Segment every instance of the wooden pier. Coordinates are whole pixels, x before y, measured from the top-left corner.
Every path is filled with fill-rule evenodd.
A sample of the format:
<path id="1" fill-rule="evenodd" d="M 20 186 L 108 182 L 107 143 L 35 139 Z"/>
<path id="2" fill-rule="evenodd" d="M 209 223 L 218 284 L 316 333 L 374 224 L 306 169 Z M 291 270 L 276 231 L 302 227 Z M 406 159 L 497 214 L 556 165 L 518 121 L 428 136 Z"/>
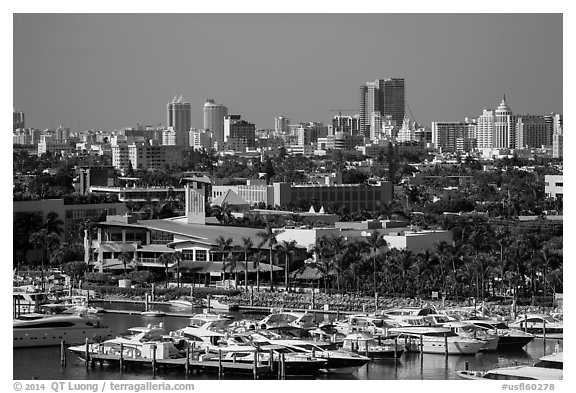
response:
<path id="1" fill-rule="evenodd" d="M 85 362 L 87 370 L 97 364 L 101 366 L 107 364 L 114 367 L 118 367 L 120 372 L 127 368 L 149 368 L 154 374 L 159 370 L 181 370 L 185 375 L 204 372 L 217 373 L 219 378 L 223 378 L 225 374 L 252 374 L 254 379 L 258 379 L 262 377 L 267 377 L 272 374 L 273 368 L 271 364 L 258 362 L 258 352 L 256 349 L 256 354 L 253 362 L 248 362 L 226 361 L 222 361 L 222 352 L 219 351 L 217 360 L 200 360 L 199 355 L 202 353 L 187 347 L 185 357 L 178 358 L 158 359 L 156 355 L 156 349 L 154 345 L 153 350 L 153 355 L 151 358 L 145 357 L 131 357 L 124 354 L 123 344 L 120 344 L 120 352 L 117 354 L 112 354 L 96 353 L 90 352 L 88 340 L 86 340 L 86 344 L 85 350 L 81 357 Z M 65 341 L 61 341 L 61 347 L 60 362 L 62 367 L 66 367 L 66 359 L 67 357 Z"/>

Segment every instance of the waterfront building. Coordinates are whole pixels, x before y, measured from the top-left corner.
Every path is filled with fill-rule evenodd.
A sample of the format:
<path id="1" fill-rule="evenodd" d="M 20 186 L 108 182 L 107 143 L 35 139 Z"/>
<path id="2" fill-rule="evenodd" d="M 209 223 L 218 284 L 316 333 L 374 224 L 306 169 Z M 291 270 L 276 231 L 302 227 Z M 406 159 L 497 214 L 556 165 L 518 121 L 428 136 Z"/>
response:
<path id="1" fill-rule="evenodd" d="M 476 141 L 475 137 L 476 133 L 476 124 L 467 122 L 432 122 L 432 142 L 436 148 L 444 152 L 463 152 L 473 150 L 476 146 Z"/>
<path id="2" fill-rule="evenodd" d="M 545 191 L 546 197 L 554 199 L 563 198 L 563 175 L 545 175 Z"/>
<path id="3" fill-rule="evenodd" d="M 25 127 L 25 115 L 23 111 L 14 108 L 13 111 L 13 132 L 17 129 L 24 129 Z"/>
<path id="4" fill-rule="evenodd" d="M 495 118 L 494 111 L 490 109 L 484 109 L 482 114 L 477 118 L 476 127 L 476 134 L 477 148 L 482 149 L 486 148 L 491 149 L 493 146 L 493 138 L 494 134 Z"/>
<path id="5" fill-rule="evenodd" d="M 538 148 L 544 146 L 548 146 L 552 145 L 553 129 L 553 123 L 546 116 L 534 115 L 519 115 L 515 126 L 516 128 L 516 149 L 529 148 Z"/>
<path id="6" fill-rule="evenodd" d="M 495 115 L 493 137 L 493 143 L 491 147 L 496 148 L 506 148 L 511 149 L 515 148 L 516 138 L 516 116 L 513 115 L 508 105 L 507 105 L 505 96 L 495 112 Z"/>
<path id="7" fill-rule="evenodd" d="M 228 117 L 228 108 L 221 104 L 215 103 L 214 99 L 207 99 L 204 105 L 203 110 L 203 128 L 208 132 L 212 132 L 212 135 L 215 141 L 221 142 L 225 142 L 224 131 L 224 120 L 227 115 Z"/>

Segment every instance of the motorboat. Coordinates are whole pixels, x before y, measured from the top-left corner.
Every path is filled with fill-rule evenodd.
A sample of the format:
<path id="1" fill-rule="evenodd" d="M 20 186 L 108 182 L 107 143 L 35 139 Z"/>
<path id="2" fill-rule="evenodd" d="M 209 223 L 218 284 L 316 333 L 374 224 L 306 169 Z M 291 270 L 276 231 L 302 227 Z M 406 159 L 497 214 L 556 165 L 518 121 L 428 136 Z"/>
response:
<path id="1" fill-rule="evenodd" d="M 423 316 L 431 314 L 436 314 L 437 310 L 432 307 L 406 307 L 404 308 L 398 308 L 382 310 L 379 314 L 384 317 L 393 316 Z"/>
<path id="2" fill-rule="evenodd" d="M 268 329 L 286 326 L 290 326 L 308 329 L 317 328 L 317 323 L 314 315 L 309 313 L 287 312 L 278 312 L 269 315 L 263 319 L 258 323 L 258 327 L 262 329 Z"/>
<path id="3" fill-rule="evenodd" d="M 471 319 L 462 322 L 469 322 L 485 330 L 490 334 L 496 334 L 499 338 L 497 348 L 497 350 L 506 349 L 520 349 L 533 340 L 535 336 L 517 329 L 513 329 L 511 328 L 503 322 L 486 319 L 481 320 Z"/>
<path id="4" fill-rule="evenodd" d="M 306 340 L 270 340 L 270 344 L 275 345 L 280 345 L 311 356 L 326 360 L 327 362 L 325 366 L 326 371 L 331 372 L 350 373 L 354 372 L 360 367 L 366 364 L 371 358 L 358 353 L 342 349 L 334 350 L 326 349 L 312 341 Z"/>
<path id="5" fill-rule="evenodd" d="M 312 338 L 316 341 L 320 341 L 329 344 L 328 349 L 336 349 L 342 347 L 344 340 L 346 335 L 339 332 L 334 324 L 329 323 L 320 324 L 316 329 L 314 329 L 309 331 Z"/>
<path id="6" fill-rule="evenodd" d="M 361 353 L 370 358 L 379 359 L 391 359 L 398 358 L 404 353 L 404 347 L 396 345 L 396 343 L 389 340 L 381 341 L 379 345 L 373 336 L 366 332 L 355 332 L 348 335 L 344 338 L 342 349 L 349 351 Z"/>
<path id="7" fill-rule="evenodd" d="M 451 329 L 455 333 L 462 337 L 473 338 L 478 339 L 485 342 L 484 346 L 481 349 L 481 351 L 496 351 L 498 346 L 499 336 L 494 333 L 489 333 L 485 330 L 480 328 L 473 324 L 469 322 L 455 321 L 450 322 L 446 322 L 441 326 Z"/>
<path id="8" fill-rule="evenodd" d="M 541 357 L 534 365 L 522 365 L 497 368 L 485 371 L 461 370 L 456 370 L 457 375 L 465 379 L 503 380 L 563 380 L 563 353 L 559 352 Z"/>
<path id="9" fill-rule="evenodd" d="M 174 342 L 183 342 L 185 343 L 184 347 L 189 347 L 207 352 L 216 352 L 219 348 L 221 344 L 225 344 L 226 339 L 226 335 L 215 331 L 197 327 L 188 326 L 169 333 Z"/>
<path id="10" fill-rule="evenodd" d="M 273 362 L 277 369 L 280 365 L 280 359 L 281 355 L 284 355 L 284 365 L 286 375 L 296 375 L 300 376 L 309 375 L 316 375 L 321 369 L 325 369 L 328 362 L 326 359 L 311 356 L 311 354 L 298 350 L 293 349 L 282 345 L 269 344 L 259 346 L 259 352 L 266 356 L 267 353 L 269 361 Z"/>
<path id="11" fill-rule="evenodd" d="M 228 327 L 233 321 L 232 317 L 220 314 L 203 313 L 199 313 L 193 315 L 190 319 L 188 326 L 221 332 L 227 330 Z"/>
<path id="12" fill-rule="evenodd" d="M 13 303 L 15 314 L 19 315 L 31 313 L 38 311 L 41 305 L 48 303 L 48 293 L 38 291 L 33 285 L 28 285 L 26 286 L 21 286 L 13 287 Z"/>
<path id="13" fill-rule="evenodd" d="M 213 295 L 208 297 L 207 299 L 203 299 L 202 302 L 203 306 L 209 309 L 224 311 L 231 311 L 239 309 L 239 307 L 237 303 L 230 302 L 226 296 L 217 295 Z"/>
<path id="14" fill-rule="evenodd" d="M 176 358 L 181 357 L 180 352 L 171 336 L 167 335 L 161 323 L 155 326 L 151 325 L 143 327 L 135 327 L 128 329 L 127 334 L 98 343 L 88 344 L 88 354 L 121 355 L 128 358 L 141 358 L 150 359 L 155 356 L 158 359 Z M 81 358 L 85 360 L 86 350 L 86 345 L 80 345 L 67 348 L 72 352 Z"/>
<path id="15" fill-rule="evenodd" d="M 61 314 L 55 315 L 29 314 L 25 317 L 13 320 L 13 348 L 51 346 L 60 345 L 62 341 L 68 344 L 75 344 L 84 343 L 87 338 L 90 341 L 96 341 L 109 338 L 112 334 L 111 328 L 100 326 L 98 321 L 92 321 L 76 315 L 65 315 Z"/>
<path id="16" fill-rule="evenodd" d="M 356 314 L 354 315 L 349 315 L 344 321 L 335 321 L 333 325 L 337 332 L 346 335 L 356 332 L 368 332 L 374 336 L 377 335 L 387 336 L 388 327 L 398 326 L 393 322 L 389 322 L 381 317 L 372 316 L 360 314 Z"/>
<path id="17" fill-rule="evenodd" d="M 537 337 L 543 337 L 545 332 L 546 338 L 557 339 L 563 339 L 563 322 L 553 318 L 552 316 L 545 314 L 526 314 L 515 321 L 509 324 L 509 327 L 524 331 L 524 332 L 533 334 Z"/>
<path id="18" fill-rule="evenodd" d="M 182 298 L 178 299 L 172 300 L 169 301 L 170 306 L 181 308 L 186 308 L 190 309 L 195 307 L 194 303 L 192 301 Z"/>
<path id="19" fill-rule="evenodd" d="M 473 338 L 461 337 L 450 329 L 445 327 L 402 327 L 400 328 L 393 328 L 389 330 L 391 334 L 397 334 L 398 341 L 403 340 L 407 351 L 412 352 L 434 353 L 443 354 L 473 355 L 485 346 L 485 342 L 481 340 Z"/>
<path id="20" fill-rule="evenodd" d="M 148 310 L 140 313 L 142 316 L 146 317 L 150 317 L 154 318 L 161 317 L 166 315 L 164 312 L 155 310 Z"/>

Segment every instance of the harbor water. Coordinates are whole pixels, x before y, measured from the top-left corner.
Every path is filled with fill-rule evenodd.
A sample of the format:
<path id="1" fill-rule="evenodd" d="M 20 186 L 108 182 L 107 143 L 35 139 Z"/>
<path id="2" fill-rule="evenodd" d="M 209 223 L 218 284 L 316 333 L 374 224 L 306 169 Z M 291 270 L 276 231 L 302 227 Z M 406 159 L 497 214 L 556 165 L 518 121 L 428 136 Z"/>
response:
<path id="1" fill-rule="evenodd" d="M 396 363 L 392 360 L 374 360 L 350 374 L 318 374 L 315 379 L 389 380 L 455 380 L 460 379 L 453 370 L 464 369 L 467 363 L 470 369 L 481 370 L 497 367 L 528 363 L 546 354 L 552 353 L 557 345 L 562 349 L 562 340 L 536 338 L 521 350 L 512 351 L 482 352 L 472 356 L 456 355 L 405 353 Z M 186 376 L 183 370 L 159 370 L 153 375 L 150 369 L 120 371 L 114 366 L 95 366 L 87 369 L 84 362 L 68 351 L 66 366 L 60 366 L 60 347 L 43 347 L 13 349 L 13 379 L 18 380 L 40 379 L 61 380 L 206 380 L 218 379 L 217 373 L 197 373 Z M 184 316 L 145 317 L 138 314 L 126 314 L 104 313 L 93 317 L 111 328 L 114 336 L 122 334 L 132 327 L 163 323 L 167 332 L 187 326 L 188 318 Z M 110 310 L 114 309 L 143 311 L 143 304 L 116 303 L 112 304 L 103 303 L 98 305 Z M 191 314 L 202 312 L 202 308 L 186 310 L 165 305 L 153 305 L 151 309 L 167 312 Z M 262 319 L 264 315 L 243 311 L 227 312 L 236 319 Z M 251 375 L 235 375 L 225 375 L 224 379 L 252 379 Z M 334 315 L 316 314 L 317 320 L 332 319 Z M 291 377 L 301 379 L 305 377 Z"/>

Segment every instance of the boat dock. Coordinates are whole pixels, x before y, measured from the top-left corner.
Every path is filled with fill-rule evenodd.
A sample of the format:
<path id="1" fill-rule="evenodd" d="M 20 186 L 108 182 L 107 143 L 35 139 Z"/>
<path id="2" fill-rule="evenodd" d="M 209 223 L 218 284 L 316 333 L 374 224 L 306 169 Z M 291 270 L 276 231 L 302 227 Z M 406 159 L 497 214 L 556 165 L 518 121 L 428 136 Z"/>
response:
<path id="1" fill-rule="evenodd" d="M 148 368 L 154 373 L 160 370 L 174 369 L 183 371 L 185 375 L 208 372 L 209 373 L 217 373 L 221 380 L 227 374 L 231 375 L 240 374 L 252 374 L 254 379 L 259 379 L 263 377 L 269 378 L 272 374 L 277 373 L 279 379 L 285 378 L 285 372 L 283 358 L 269 364 L 265 364 L 255 361 L 251 363 L 231 361 L 223 361 L 221 351 L 216 360 L 200 360 L 199 356 L 201 353 L 188 349 L 185 357 L 179 358 L 157 359 L 155 355 L 151 358 L 123 356 L 121 352 L 117 354 L 90 353 L 86 351 L 84 358 L 86 365 L 86 369 L 94 368 L 96 364 L 103 366 L 106 364 L 117 367 L 122 371 L 128 368 Z M 65 367 L 67 355 L 64 343 L 62 341 L 60 358 L 61 366 Z"/>

